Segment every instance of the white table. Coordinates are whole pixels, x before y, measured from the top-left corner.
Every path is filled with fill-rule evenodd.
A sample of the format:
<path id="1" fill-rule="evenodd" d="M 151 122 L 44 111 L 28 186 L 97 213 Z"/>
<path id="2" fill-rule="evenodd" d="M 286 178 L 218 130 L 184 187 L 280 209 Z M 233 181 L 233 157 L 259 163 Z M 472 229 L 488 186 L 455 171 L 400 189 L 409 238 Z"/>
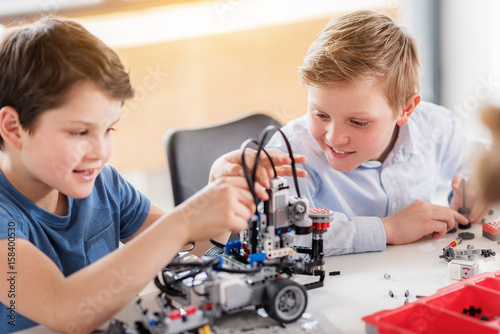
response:
<path id="1" fill-rule="evenodd" d="M 353 333 L 366 333 L 366 325 L 361 319 L 366 316 L 385 309 L 393 309 L 403 305 L 405 301 L 405 290 L 409 291 L 409 302 L 416 301 L 416 295 L 428 296 L 435 293 L 438 289 L 457 282 L 448 278 L 448 262 L 439 258 L 443 248 L 456 238 L 457 232 L 436 240 L 425 238 L 409 245 L 389 246 L 382 252 L 354 254 L 326 258 L 326 275 L 324 287 L 308 291 L 309 301 L 306 314 L 310 319 L 283 329 L 272 327 L 274 321 L 249 314 L 240 314 L 229 318 L 227 322 L 248 326 L 253 323 L 259 324 L 265 328 L 245 333 L 306 333 L 302 326 L 314 324 L 312 320 L 317 321 L 317 329 L 311 332 L 318 334 Z M 483 237 L 481 225 L 475 225 L 467 231 L 475 233 L 476 237 L 471 241 L 466 240 L 456 248 L 466 249 L 467 244 L 473 244 L 475 248 L 488 248 L 497 252 L 498 256 L 486 258 L 476 255 L 475 261 L 479 264 L 480 272 L 500 271 L 500 244 Z M 129 306 L 117 315 L 117 318 L 131 324 L 138 318 L 133 306 Z M 155 292 L 142 297 L 145 305 L 152 311 L 156 310 L 153 300 Z M 50 333 L 50 331 L 42 327 L 35 327 L 22 333 Z M 340 276 L 328 276 L 329 271 L 341 271 Z M 304 276 L 303 281 L 311 281 L 310 277 Z M 390 279 L 383 278 L 386 273 L 390 275 Z M 394 297 L 390 297 L 389 290 L 393 291 Z"/>

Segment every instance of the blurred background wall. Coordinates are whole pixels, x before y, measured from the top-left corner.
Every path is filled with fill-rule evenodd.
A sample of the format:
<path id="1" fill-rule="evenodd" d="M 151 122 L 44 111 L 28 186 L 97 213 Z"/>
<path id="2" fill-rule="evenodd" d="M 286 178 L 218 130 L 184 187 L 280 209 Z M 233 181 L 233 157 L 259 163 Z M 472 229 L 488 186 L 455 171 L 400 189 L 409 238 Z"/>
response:
<path id="1" fill-rule="evenodd" d="M 494 0 L 469 1 L 465 0 L 334 0 L 208 0 L 204 1 L 172 0 L 0 0 L 0 21 L 6 28 L 48 13 L 53 13 L 75 19 L 115 49 L 130 72 L 138 96 L 126 103 L 114 137 L 114 154 L 111 161 L 128 179 L 160 205 L 172 207 L 165 151 L 162 142 L 162 137 L 167 128 L 204 125 L 221 121 L 251 110 L 256 110 L 269 114 L 284 123 L 306 112 L 307 91 L 298 84 L 297 69 L 313 40 L 332 17 L 354 10 L 369 9 L 385 13 L 409 29 L 418 41 L 423 68 L 422 89 L 424 99 L 444 105 L 454 111 L 469 135 L 487 137 L 487 133 L 478 120 L 478 111 L 481 106 L 500 96 L 500 24 L 497 16 L 500 12 L 500 4 Z"/>

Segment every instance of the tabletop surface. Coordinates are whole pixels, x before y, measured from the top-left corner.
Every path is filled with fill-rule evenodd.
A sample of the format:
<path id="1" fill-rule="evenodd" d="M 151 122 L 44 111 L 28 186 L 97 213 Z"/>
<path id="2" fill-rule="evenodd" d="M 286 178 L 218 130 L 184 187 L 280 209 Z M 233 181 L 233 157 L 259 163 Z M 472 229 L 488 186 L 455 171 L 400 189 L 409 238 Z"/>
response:
<path id="1" fill-rule="evenodd" d="M 303 318 L 298 323 L 283 329 L 257 315 L 248 314 L 228 317 L 227 323 L 239 324 L 242 331 L 227 331 L 227 333 L 329 333 L 366 333 L 366 326 L 361 318 L 379 311 L 399 307 L 405 304 L 405 291 L 409 293 L 408 298 L 409 302 L 417 301 L 417 295 L 426 296 L 432 295 L 439 289 L 457 282 L 448 277 L 448 262 L 440 258 L 443 248 L 456 238 L 458 233 L 465 230 L 458 230 L 439 239 L 424 238 L 409 245 L 387 246 L 386 251 L 327 257 L 325 268 L 327 274 L 323 287 L 308 291 L 308 305 Z M 468 244 L 472 244 L 476 249 L 485 248 L 494 250 L 499 255 L 486 258 L 477 254 L 474 261 L 478 263 L 480 273 L 500 271 L 500 244 L 482 236 L 482 225 L 474 225 L 466 232 L 473 232 L 476 237 L 472 240 L 465 240 L 455 248 L 466 249 Z M 139 317 L 131 305 L 115 316 L 116 318 L 131 324 Z M 21 333 L 50 333 L 50 331 L 42 327 L 35 327 Z M 146 305 L 151 307 L 154 293 L 142 296 Z M 339 276 L 328 276 L 329 271 L 341 271 Z M 312 277 L 300 276 L 302 282 L 310 281 Z M 256 329 L 252 330 L 248 327 L 255 325 Z M 389 279 L 385 278 L 385 274 L 391 275 Z M 393 298 L 389 294 L 389 290 L 393 292 Z"/>

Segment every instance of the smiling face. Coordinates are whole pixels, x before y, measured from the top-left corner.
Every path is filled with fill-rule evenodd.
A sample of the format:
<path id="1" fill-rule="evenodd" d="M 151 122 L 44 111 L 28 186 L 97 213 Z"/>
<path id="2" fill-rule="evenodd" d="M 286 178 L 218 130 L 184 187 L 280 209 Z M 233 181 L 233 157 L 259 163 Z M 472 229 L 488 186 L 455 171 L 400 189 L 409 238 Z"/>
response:
<path id="1" fill-rule="evenodd" d="M 336 170 L 343 172 L 351 171 L 364 162 L 371 160 L 376 160 L 383 162 L 394 144 L 397 134 L 396 124 L 402 124 L 407 123 L 401 117 L 395 118 L 395 112 L 388 103 L 380 85 L 369 85 L 357 86 L 350 83 L 346 83 L 332 88 L 325 88 L 308 86 L 308 129 L 310 134 L 322 149 L 330 165 Z"/>
<path id="2" fill-rule="evenodd" d="M 112 97 L 99 87 L 91 82 L 82 82 L 77 84 L 70 90 L 66 100 L 61 106 L 48 110 L 41 114 L 31 134 L 27 131 L 21 129 L 19 155 L 22 169 L 18 170 L 16 180 L 23 179 L 23 184 L 14 184 L 24 195 L 30 198 L 30 193 L 38 193 L 39 198 L 45 192 L 49 193 L 54 189 L 65 195 L 75 198 L 84 198 L 90 194 L 94 186 L 95 179 L 112 154 L 112 133 L 113 127 L 119 120 L 121 101 Z"/>

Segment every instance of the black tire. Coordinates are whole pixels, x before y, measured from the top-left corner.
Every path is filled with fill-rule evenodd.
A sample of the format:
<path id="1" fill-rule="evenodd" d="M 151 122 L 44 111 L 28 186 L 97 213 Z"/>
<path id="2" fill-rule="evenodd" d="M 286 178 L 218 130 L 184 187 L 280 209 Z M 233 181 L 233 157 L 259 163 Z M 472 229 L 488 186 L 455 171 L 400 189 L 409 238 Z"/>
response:
<path id="1" fill-rule="evenodd" d="M 263 297 L 264 307 L 269 316 L 281 323 L 290 323 L 295 321 L 301 317 L 307 306 L 307 296 L 306 289 L 301 285 L 289 279 L 281 278 L 272 282 L 266 286 Z"/>

